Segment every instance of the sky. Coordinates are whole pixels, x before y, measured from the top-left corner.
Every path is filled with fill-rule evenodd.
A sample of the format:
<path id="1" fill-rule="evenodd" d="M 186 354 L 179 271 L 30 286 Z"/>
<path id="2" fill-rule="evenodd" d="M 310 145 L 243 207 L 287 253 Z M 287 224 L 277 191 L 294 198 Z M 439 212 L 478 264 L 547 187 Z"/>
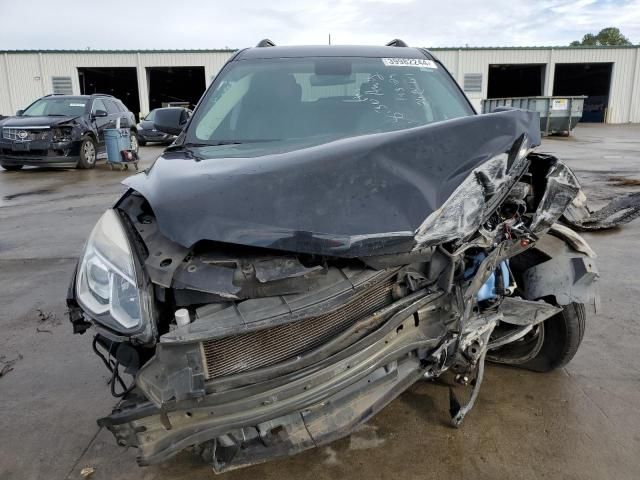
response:
<path id="1" fill-rule="evenodd" d="M 23 49 L 192 49 L 240 48 L 254 45 L 263 38 L 269 38 L 279 45 L 310 44 L 326 44 L 330 33 L 333 44 L 384 44 L 394 38 L 400 38 L 412 46 L 439 47 L 488 46 L 533 46 L 566 45 L 590 32 L 596 33 L 602 28 L 615 25 L 635 44 L 640 44 L 640 0 L 332 0 L 228 0 L 224 1 L 166 0 L 109 0 L 105 2 L 68 0 L 61 2 L 49 0 L 0 0 L 0 50 Z"/>

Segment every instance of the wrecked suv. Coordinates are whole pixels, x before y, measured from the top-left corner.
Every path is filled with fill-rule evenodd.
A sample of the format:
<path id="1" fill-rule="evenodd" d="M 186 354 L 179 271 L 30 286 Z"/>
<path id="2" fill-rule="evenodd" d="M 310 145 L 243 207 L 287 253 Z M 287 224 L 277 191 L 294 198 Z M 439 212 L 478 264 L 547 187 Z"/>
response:
<path id="1" fill-rule="evenodd" d="M 174 108 L 155 112 L 156 129 L 179 136 L 150 169 L 124 181 L 129 190 L 104 214 L 91 233 L 69 290 L 68 305 L 75 333 L 94 329 L 93 347 L 111 373 L 110 389 L 122 401 L 98 423 L 111 431 L 120 445 L 138 447 L 141 466 L 164 461 L 188 447 L 201 454 L 218 472 L 290 454 L 346 436 L 419 379 L 435 379 L 449 371 L 458 386 L 451 390 L 451 423 L 458 427 L 478 396 L 486 360 L 546 372 L 569 363 L 582 341 L 586 312 L 595 305 L 598 273 L 590 246 L 567 225 L 589 225 L 590 212 L 575 176 L 560 160 L 533 150 L 540 142 L 538 114 L 514 109 L 478 116 L 445 67 L 427 51 L 394 44 L 386 47 L 276 47 L 262 41 L 259 47 L 240 51 L 221 70 L 190 118 Z"/>
<path id="2" fill-rule="evenodd" d="M 24 110 L 19 110 L 16 116 L 0 120 L 0 166 L 7 170 L 21 170 L 24 166 L 71 167 L 86 169 L 94 168 L 98 155 L 106 153 L 104 131 L 109 128 L 115 128 L 119 122 L 124 129 L 129 129 L 132 150 L 138 151 L 138 139 L 135 127 L 135 117 L 120 100 L 110 95 L 100 94 L 69 96 L 69 95 L 50 94 L 36 100 Z"/>

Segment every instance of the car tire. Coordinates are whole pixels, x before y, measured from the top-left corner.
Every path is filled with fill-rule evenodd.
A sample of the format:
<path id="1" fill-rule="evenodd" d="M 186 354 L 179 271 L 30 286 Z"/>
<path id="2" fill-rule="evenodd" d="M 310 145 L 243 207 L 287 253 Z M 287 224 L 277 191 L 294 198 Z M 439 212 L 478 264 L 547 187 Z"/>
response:
<path id="1" fill-rule="evenodd" d="M 584 304 L 578 303 L 571 303 L 564 306 L 562 311 L 534 327 L 532 331 L 522 338 L 497 349 L 488 351 L 487 358 L 491 362 L 504 364 L 538 372 L 548 372 L 563 367 L 571 361 L 577 352 L 584 336 L 586 321 L 586 312 Z M 541 258 L 539 252 L 534 251 L 527 252 L 511 259 L 511 267 L 518 283 L 522 281 L 520 273 L 546 259 Z M 555 304 L 554 298 L 543 298 L 548 303 Z"/>
<path id="2" fill-rule="evenodd" d="M 0 164 L 0 166 L 4 169 L 8 171 L 17 171 L 22 169 L 23 167 L 23 165 L 8 165 Z"/>
<path id="3" fill-rule="evenodd" d="M 92 138 L 87 136 L 83 138 L 80 147 L 80 154 L 79 159 L 77 164 L 77 168 L 82 169 L 91 169 L 95 167 L 97 156 L 97 148 L 96 143 Z"/>
<path id="4" fill-rule="evenodd" d="M 130 133 L 130 142 L 131 150 L 137 153 L 138 153 L 140 144 L 140 141 L 138 136 L 136 132 L 132 131 Z"/>
<path id="5" fill-rule="evenodd" d="M 145 140 L 139 136 L 138 137 L 138 144 L 141 146 L 145 146 L 147 144 L 146 140 Z"/>

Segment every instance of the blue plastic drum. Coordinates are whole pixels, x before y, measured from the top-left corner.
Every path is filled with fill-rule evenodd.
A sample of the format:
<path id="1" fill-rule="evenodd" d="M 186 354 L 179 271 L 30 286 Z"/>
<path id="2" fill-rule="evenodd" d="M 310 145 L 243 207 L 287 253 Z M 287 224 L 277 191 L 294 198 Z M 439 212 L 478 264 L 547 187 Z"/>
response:
<path id="1" fill-rule="evenodd" d="M 130 149 L 130 134 L 128 129 L 104 129 L 104 136 L 107 155 L 107 160 L 112 163 L 121 163 L 122 161 L 121 151 Z"/>

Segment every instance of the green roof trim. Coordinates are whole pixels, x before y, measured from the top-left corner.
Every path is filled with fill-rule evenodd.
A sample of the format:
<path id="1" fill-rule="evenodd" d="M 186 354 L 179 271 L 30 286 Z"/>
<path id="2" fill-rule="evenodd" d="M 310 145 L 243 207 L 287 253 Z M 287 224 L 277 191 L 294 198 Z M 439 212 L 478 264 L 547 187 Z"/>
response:
<path id="1" fill-rule="evenodd" d="M 240 49 L 224 49 L 88 49 L 81 50 L 77 49 L 31 49 L 9 50 L 0 50 L 0 54 L 95 54 L 153 54 L 196 53 L 235 53 Z M 622 45 L 618 46 L 497 46 L 493 47 L 489 46 L 485 47 L 425 47 L 430 51 L 451 51 L 462 50 L 466 51 L 483 50 L 580 50 L 596 49 L 598 50 L 615 49 L 635 49 L 640 48 L 640 45 Z"/>
<path id="2" fill-rule="evenodd" d="M 598 49 L 602 50 L 607 49 L 633 49 L 640 48 L 640 44 L 638 45 L 628 45 L 606 46 L 529 46 L 512 46 L 480 47 L 427 47 L 427 50 L 434 51 L 457 50 L 552 50 L 577 50 Z"/>
<path id="3" fill-rule="evenodd" d="M 237 49 L 142 49 L 138 50 L 134 49 L 110 49 L 86 49 L 82 50 L 48 49 L 24 49 L 22 50 L 0 50 L 0 53 L 15 54 L 34 54 L 41 53 L 46 54 L 50 53 L 71 54 L 103 54 L 107 53 L 120 54 L 152 53 L 150 54 L 165 53 L 233 53 L 239 50 Z"/>

